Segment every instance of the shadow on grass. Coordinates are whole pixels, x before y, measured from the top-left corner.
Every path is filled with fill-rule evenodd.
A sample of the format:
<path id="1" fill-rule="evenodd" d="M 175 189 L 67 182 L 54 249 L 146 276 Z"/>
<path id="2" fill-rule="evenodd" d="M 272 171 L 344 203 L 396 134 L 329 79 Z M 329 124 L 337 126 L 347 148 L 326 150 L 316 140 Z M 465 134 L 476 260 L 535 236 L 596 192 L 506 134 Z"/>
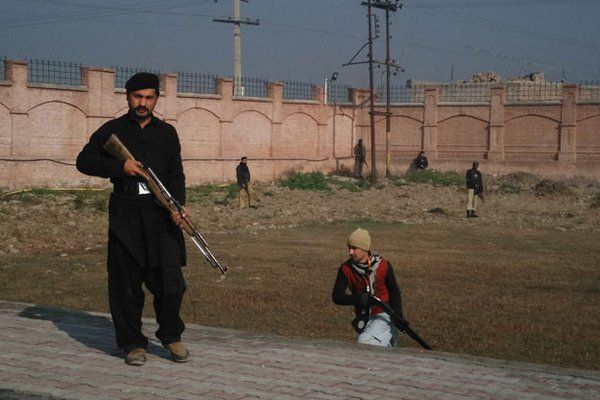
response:
<path id="1" fill-rule="evenodd" d="M 20 311 L 19 316 L 25 318 L 51 321 L 60 330 L 66 333 L 72 338 L 85 346 L 115 357 L 119 357 L 123 355 L 123 351 L 116 347 L 113 324 L 110 318 L 105 316 L 91 314 L 85 311 L 69 309 L 52 308 L 39 306 L 32 306 Z M 168 353 L 160 346 L 149 340 L 147 352 L 162 358 L 168 358 Z"/>

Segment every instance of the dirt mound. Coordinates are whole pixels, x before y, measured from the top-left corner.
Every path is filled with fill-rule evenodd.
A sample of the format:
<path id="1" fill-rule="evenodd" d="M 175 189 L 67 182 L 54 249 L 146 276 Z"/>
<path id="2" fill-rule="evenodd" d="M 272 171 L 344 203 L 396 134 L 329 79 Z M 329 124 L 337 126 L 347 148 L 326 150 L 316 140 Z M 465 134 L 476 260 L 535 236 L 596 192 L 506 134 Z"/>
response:
<path id="1" fill-rule="evenodd" d="M 547 196 L 554 197 L 561 196 L 572 197 L 576 194 L 564 183 L 545 179 L 536 184 L 534 188 L 534 192 L 536 196 Z"/>

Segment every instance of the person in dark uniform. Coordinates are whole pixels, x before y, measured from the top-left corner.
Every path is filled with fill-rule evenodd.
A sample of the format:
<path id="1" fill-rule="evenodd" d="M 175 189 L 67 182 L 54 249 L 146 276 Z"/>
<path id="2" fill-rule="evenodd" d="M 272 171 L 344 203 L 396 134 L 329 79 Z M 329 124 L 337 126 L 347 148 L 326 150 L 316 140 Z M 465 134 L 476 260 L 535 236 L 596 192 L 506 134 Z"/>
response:
<path id="1" fill-rule="evenodd" d="M 252 207 L 252 191 L 250 183 L 251 177 L 249 168 L 247 164 L 247 157 L 243 156 L 240 161 L 240 162 L 236 168 L 236 177 L 239 190 L 239 204 L 240 208 L 244 208 L 244 193 L 245 191 L 248 201 L 248 207 Z"/>
<path id="2" fill-rule="evenodd" d="M 170 354 L 172 361 L 187 362 L 190 354 L 181 339 L 185 326 L 179 314 L 186 286 L 181 267 L 186 265 L 186 253 L 181 229 L 182 217 L 178 212 L 170 213 L 160 206 L 145 184 L 145 173 L 141 166 L 151 166 L 169 191 L 181 204 L 185 204 L 185 179 L 180 152 L 180 145 L 177 133 L 173 126 L 158 119 L 153 114 L 159 95 L 159 79 L 155 74 L 139 73 L 130 78 L 126 84 L 126 91 L 129 108 L 128 113 L 104 124 L 93 134 L 78 156 L 76 164 L 78 170 L 84 174 L 108 178 L 114 186 L 109 202 L 109 223 L 107 267 L 110 310 L 114 325 L 117 345 L 125 352 L 125 363 L 138 366 L 145 364 L 148 339 L 143 335 L 141 317 L 145 299 L 142 283 L 154 295 L 153 305 L 159 327 L 155 334 Z M 104 150 L 103 146 L 111 134 L 116 134 L 138 161 L 123 161 L 112 156 Z"/>
<path id="3" fill-rule="evenodd" d="M 363 164 L 365 164 L 366 158 L 366 149 L 363 144 L 363 140 L 359 139 L 353 150 L 353 154 L 355 159 L 355 177 L 361 179 L 363 178 L 362 174 L 363 168 Z"/>
<path id="4" fill-rule="evenodd" d="M 423 170 L 427 168 L 428 166 L 428 161 L 422 150 L 417 157 L 414 162 L 415 167 L 419 170 Z"/>
<path id="5" fill-rule="evenodd" d="M 468 190 L 467 208 L 466 215 L 467 218 L 478 218 L 475 212 L 476 210 L 477 197 L 483 198 L 483 194 L 484 190 L 483 185 L 483 180 L 482 173 L 478 169 L 479 162 L 475 161 L 472 165 L 472 169 L 468 170 L 466 174 L 466 186 Z"/>

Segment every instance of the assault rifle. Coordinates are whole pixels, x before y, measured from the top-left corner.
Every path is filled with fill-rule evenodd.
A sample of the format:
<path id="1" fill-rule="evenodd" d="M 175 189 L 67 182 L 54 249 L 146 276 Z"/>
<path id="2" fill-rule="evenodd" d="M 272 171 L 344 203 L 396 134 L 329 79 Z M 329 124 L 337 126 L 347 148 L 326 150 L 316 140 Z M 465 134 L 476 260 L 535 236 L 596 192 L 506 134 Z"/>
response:
<path id="1" fill-rule="evenodd" d="M 375 296 L 371 296 L 371 302 L 380 307 L 384 309 L 390 316 L 392 321 L 398 330 L 406 334 L 417 342 L 422 347 L 427 350 L 432 350 L 432 348 L 414 331 L 410 328 L 407 321 L 397 315 L 390 306 L 382 301 L 382 300 Z"/>
<path id="2" fill-rule="evenodd" d="M 141 166 L 148 178 L 145 178 L 147 186 L 164 208 L 171 212 L 179 212 L 183 219 L 183 228 L 189 235 L 193 242 L 203 255 L 206 262 L 214 268 L 219 269 L 222 274 L 226 274 L 228 267 L 217 260 L 212 253 L 207 242 L 200 232 L 188 217 L 184 215 L 184 210 L 180 203 L 172 196 L 160 180 L 151 167 L 145 166 Z M 133 156 L 126 147 L 116 135 L 112 134 L 103 147 L 108 152 L 112 155 L 124 161 L 129 160 L 136 161 Z"/>

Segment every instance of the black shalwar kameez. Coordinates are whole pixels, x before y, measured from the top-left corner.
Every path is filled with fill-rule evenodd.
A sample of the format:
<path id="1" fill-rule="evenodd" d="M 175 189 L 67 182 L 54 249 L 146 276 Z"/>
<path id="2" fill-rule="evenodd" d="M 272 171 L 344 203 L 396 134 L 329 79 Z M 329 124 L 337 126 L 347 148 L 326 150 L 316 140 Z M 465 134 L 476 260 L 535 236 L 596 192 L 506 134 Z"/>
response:
<path id="1" fill-rule="evenodd" d="M 139 348 L 147 348 L 148 339 L 142 334 L 141 316 L 144 303 L 143 283 L 154 296 L 154 307 L 159 328 L 155 335 L 164 345 L 179 341 L 185 326 L 179 315 L 185 284 L 181 269 L 186 263 L 185 248 L 181 229 L 172 222 L 169 212 L 160 206 L 154 196 L 139 188 L 143 178 L 126 176 L 123 169 L 124 161 L 115 158 L 102 149 L 111 134 L 116 134 L 136 159 L 154 170 L 169 191 L 181 204 L 185 204 L 185 179 L 180 153 L 180 144 L 175 128 L 153 116 L 143 130 L 135 117 L 128 113 L 103 125 L 94 133 L 77 158 L 77 169 L 84 174 L 109 178 L 114 186 L 109 203 L 108 276 L 110 309 L 115 328 L 117 345 L 126 352 Z"/>

